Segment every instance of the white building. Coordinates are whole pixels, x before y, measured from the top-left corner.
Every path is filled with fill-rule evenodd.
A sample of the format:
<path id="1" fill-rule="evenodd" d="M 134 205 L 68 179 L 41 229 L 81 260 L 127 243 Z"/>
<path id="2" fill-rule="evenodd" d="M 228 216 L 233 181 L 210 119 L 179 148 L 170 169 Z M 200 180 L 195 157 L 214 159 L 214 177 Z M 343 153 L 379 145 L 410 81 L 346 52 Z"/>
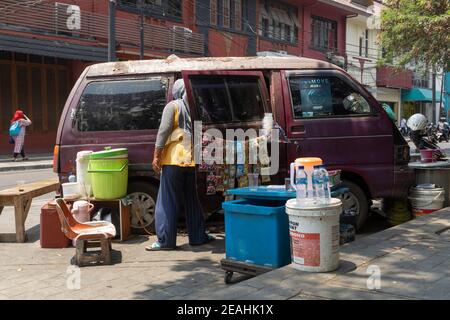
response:
<path id="1" fill-rule="evenodd" d="M 379 39 L 380 29 L 380 17 L 383 5 L 379 2 L 375 1 L 352 1 L 351 2 L 364 3 L 368 6 L 367 9 L 372 15 L 368 17 L 360 15 L 347 18 L 346 43 L 348 72 L 364 85 L 365 85 L 378 101 L 385 103 L 391 106 L 400 121 L 401 99 L 401 89 L 408 87 L 404 80 L 405 74 L 393 75 L 392 71 L 385 67 L 378 67 L 378 62 L 382 57 L 382 50 Z"/>

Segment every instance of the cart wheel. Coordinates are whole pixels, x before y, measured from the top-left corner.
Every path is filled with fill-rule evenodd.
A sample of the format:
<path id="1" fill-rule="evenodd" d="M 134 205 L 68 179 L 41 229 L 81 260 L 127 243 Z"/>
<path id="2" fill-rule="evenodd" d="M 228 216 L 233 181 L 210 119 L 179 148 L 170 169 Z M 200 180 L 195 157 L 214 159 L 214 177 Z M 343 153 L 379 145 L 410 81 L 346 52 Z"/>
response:
<path id="1" fill-rule="evenodd" d="M 232 271 L 226 271 L 225 274 L 225 282 L 226 284 L 230 284 L 232 279 L 233 273 Z"/>

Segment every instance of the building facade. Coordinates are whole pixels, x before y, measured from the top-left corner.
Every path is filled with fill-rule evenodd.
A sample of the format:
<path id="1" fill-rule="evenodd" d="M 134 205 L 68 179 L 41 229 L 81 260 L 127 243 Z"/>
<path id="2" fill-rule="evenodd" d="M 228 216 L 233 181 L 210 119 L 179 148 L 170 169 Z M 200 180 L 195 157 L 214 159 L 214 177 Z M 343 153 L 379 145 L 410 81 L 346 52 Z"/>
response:
<path id="1" fill-rule="evenodd" d="M 26 148 L 29 153 L 52 153 L 60 116 L 65 102 L 72 87 L 87 65 L 108 60 L 108 44 L 109 0 L 91 0 L 31 1 L 5 0 L 0 3 L 0 155 L 4 156 L 10 153 L 12 149 L 8 142 L 8 133 L 9 123 L 15 110 L 21 108 L 34 122 L 27 130 Z M 118 60 L 140 59 L 141 29 L 146 59 L 166 57 L 171 54 L 182 56 L 203 56 L 205 52 L 205 42 L 202 34 L 195 32 L 194 5 L 193 1 L 124 1 L 117 0 L 115 25 L 116 53 Z"/>
<path id="2" fill-rule="evenodd" d="M 346 69 L 357 79 L 363 82 L 380 101 L 388 103 L 400 114 L 401 90 L 412 89 L 412 73 L 394 74 L 389 67 L 378 67 L 376 63 L 381 51 L 377 43 L 377 30 L 367 26 L 379 2 L 368 0 L 153 0 L 115 0 L 115 52 L 118 60 L 139 59 L 142 45 L 145 59 L 162 58 L 172 54 L 183 56 L 247 56 L 262 55 L 269 51 L 330 61 Z M 6 0 L 0 2 L 0 154 L 5 155 L 11 151 L 7 137 L 9 122 L 16 108 L 22 108 L 34 122 L 28 133 L 27 150 L 36 153 L 48 153 L 52 151 L 60 115 L 69 91 L 86 66 L 108 60 L 109 0 L 86 0 L 32 1 Z"/>

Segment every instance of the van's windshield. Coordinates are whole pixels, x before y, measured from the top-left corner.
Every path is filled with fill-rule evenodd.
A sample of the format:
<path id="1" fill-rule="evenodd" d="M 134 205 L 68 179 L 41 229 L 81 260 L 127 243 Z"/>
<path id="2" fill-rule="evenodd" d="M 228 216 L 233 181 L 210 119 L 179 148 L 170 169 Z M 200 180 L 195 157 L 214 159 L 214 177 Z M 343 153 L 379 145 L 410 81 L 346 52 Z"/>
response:
<path id="1" fill-rule="evenodd" d="M 150 79 L 134 80 L 98 81 L 89 83 L 84 90 L 76 110 L 73 121 L 73 126 L 76 130 L 81 132 L 102 131 L 145 130 L 158 128 L 160 121 L 162 112 L 166 103 L 167 79 L 159 77 Z"/>

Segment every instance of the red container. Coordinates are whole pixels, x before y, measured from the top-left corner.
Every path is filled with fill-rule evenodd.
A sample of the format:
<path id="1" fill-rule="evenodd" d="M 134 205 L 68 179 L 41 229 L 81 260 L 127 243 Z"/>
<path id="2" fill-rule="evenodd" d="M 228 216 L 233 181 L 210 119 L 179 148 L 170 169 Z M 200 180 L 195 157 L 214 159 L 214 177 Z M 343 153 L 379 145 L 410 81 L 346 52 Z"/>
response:
<path id="1" fill-rule="evenodd" d="M 70 246 L 71 242 L 64 234 L 61 230 L 61 225 L 56 208 L 56 207 L 52 202 L 46 204 L 41 208 L 40 223 L 40 243 L 42 248 L 65 248 Z"/>
<path id="2" fill-rule="evenodd" d="M 434 155 L 436 151 L 435 149 L 427 149 L 425 150 L 420 150 L 421 158 L 421 162 L 424 163 L 428 163 L 435 162 L 435 158 Z"/>

